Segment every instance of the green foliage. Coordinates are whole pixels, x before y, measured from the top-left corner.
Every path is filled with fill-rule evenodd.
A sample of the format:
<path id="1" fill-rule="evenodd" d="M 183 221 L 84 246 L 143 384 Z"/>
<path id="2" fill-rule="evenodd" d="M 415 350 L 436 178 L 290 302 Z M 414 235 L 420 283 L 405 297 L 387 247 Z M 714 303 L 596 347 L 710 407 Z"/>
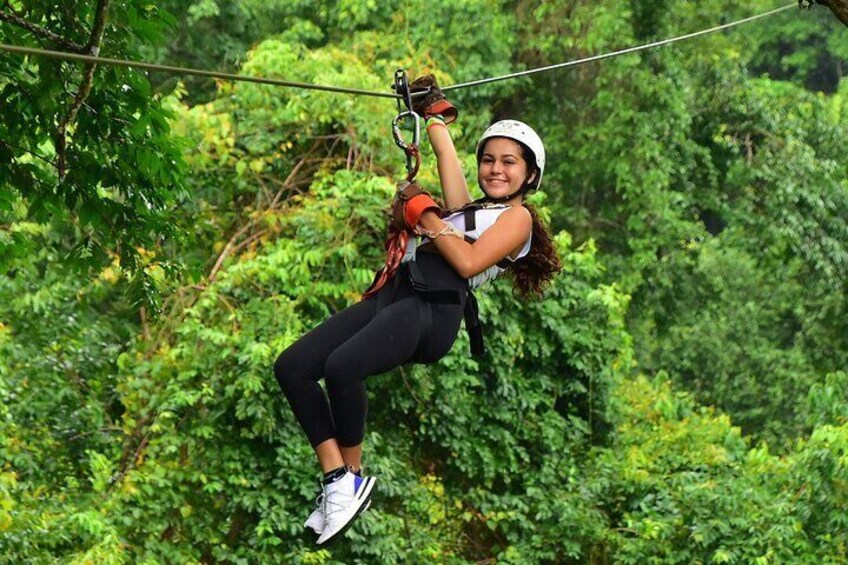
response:
<path id="1" fill-rule="evenodd" d="M 844 32 L 844 26 L 826 9 L 813 9 L 799 17 L 783 17 L 765 26 L 759 26 L 748 35 L 752 50 L 752 72 L 767 75 L 776 80 L 789 80 L 814 91 L 835 92 L 844 73 L 841 69 L 844 60 L 848 54 L 848 39 Z"/>
<path id="2" fill-rule="evenodd" d="M 667 381 L 638 379 L 621 390 L 620 419 L 614 447 L 600 453 L 587 473 L 592 483 L 590 488 L 602 497 L 612 522 L 606 536 L 618 563 L 840 563 L 848 556 L 845 522 L 844 466 L 846 425 L 818 427 L 807 442 L 802 442 L 785 458 L 774 457 L 764 446 L 748 450 L 738 428 L 732 426 L 727 417 L 695 405 L 689 396 L 672 391 Z"/>
<path id="3" fill-rule="evenodd" d="M 0 563 L 208 563 L 840 563 L 848 560 L 846 275 L 848 251 L 845 89 L 833 67 L 844 51 L 845 34 L 821 22 L 824 10 L 791 14 L 660 50 L 450 94 L 462 114 L 452 133 L 473 188 L 475 138 L 493 116 L 516 117 L 536 125 L 545 140 L 549 163 L 538 207 L 552 223 L 564 269 L 542 302 L 519 304 L 505 279 L 478 292 L 490 353 L 482 361 L 470 357 L 464 332 L 448 356 L 433 366 L 412 366 L 371 378 L 365 466 L 381 479 L 373 507 L 347 536 L 352 542 L 318 549 L 300 527 L 318 491 L 315 457 L 272 377 L 276 355 L 319 321 L 356 301 L 381 262 L 386 206 L 404 163 L 388 133 L 393 101 L 247 84 L 206 84 L 101 67 L 68 137 L 68 177 L 58 183 L 53 136 L 83 77 L 77 64 L 0 55 L 0 266 L 0 436 Z M 760 7 L 703 2 L 483 3 L 197 1 L 111 4 L 103 53 L 324 84 L 387 91 L 394 68 L 436 73 L 444 85 L 603 52 L 753 14 Z M 4 7 L 76 43 L 87 43 L 95 3 L 10 2 Z M 0 23 L 3 41 L 38 44 L 31 31 Z M 431 188 L 437 184 L 434 159 L 425 147 L 420 180 Z M 141 309 L 125 299 L 130 286 L 152 303 Z"/>
<path id="4" fill-rule="evenodd" d="M 828 33 L 797 18 L 781 17 L 773 25 L 750 26 L 752 31 L 705 37 L 695 42 L 584 67 L 580 73 L 538 75 L 526 106 L 530 122 L 542 124 L 549 155 L 553 155 L 546 182 L 552 195 L 553 221 L 573 233 L 577 242 L 593 237 L 612 276 L 633 297 L 629 319 L 640 365 L 650 372 L 663 370 L 698 395 L 699 399 L 727 410 L 748 434 L 787 447 L 798 433 L 809 430 L 807 415 L 795 412 L 797 399 L 825 374 L 846 367 L 845 317 L 844 282 L 848 265 L 848 217 L 844 88 L 827 97 L 788 83 L 750 76 L 764 56 L 774 55 L 767 39 L 790 25 L 818 38 Z M 530 34 L 548 38 L 523 55 L 542 65 L 634 44 L 647 37 L 668 36 L 704 27 L 704 19 L 743 16 L 709 3 L 633 3 L 629 20 L 608 6 L 540 6 L 523 23 Z M 809 39 L 818 53 L 831 54 L 821 41 Z M 553 33 L 566 21 L 572 34 Z M 566 99 L 550 97 L 550 91 L 568 91 Z"/>
<path id="5" fill-rule="evenodd" d="M 635 298 L 646 313 L 637 319 L 645 338 L 642 357 L 649 368 L 662 368 L 692 384 L 701 397 L 730 411 L 747 432 L 780 443 L 794 437 L 808 417 L 795 411 L 796 400 L 818 379 L 817 375 L 846 366 L 844 333 L 834 334 L 818 321 L 845 311 L 844 298 L 832 290 L 842 288 L 848 268 L 848 202 L 844 184 L 848 155 L 840 140 L 846 129 L 840 117 L 840 100 L 809 95 L 791 85 L 752 81 L 744 92 L 726 89 L 713 111 L 705 112 L 705 124 L 715 121 L 711 151 L 723 191 L 709 212 L 715 236 L 699 238 L 665 254 L 651 270 L 644 296 Z"/>
<path id="6" fill-rule="evenodd" d="M 301 44 L 311 50 L 334 46 L 354 54 L 381 76 L 380 91 L 391 87 L 391 75 L 398 66 L 407 67 L 414 75 L 429 70 L 450 75 L 458 81 L 471 80 L 509 72 L 515 21 L 510 13 L 511 5 L 503 2 L 494 3 L 477 0 L 464 2 L 375 0 L 360 2 L 349 0 L 332 3 L 317 3 L 309 1 L 255 0 L 198 0 L 191 2 L 171 1 L 159 4 L 177 17 L 178 24 L 168 49 L 160 50 L 159 56 L 162 61 L 173 65 L 233 71 L 248 58 L 244 55 L 263 40 L 274 38 L 286 43 Z M 214 99 L 214 85 L 210 80 L 187 77 L 186 82 L 191 88 L 189 100 L 192 104 Z M 483 103 L 494 90 L 484 88 L 459 95 L 462 102 L 469 98 Z M 169 77 L 158 77 L 164 88 L 174 83 Z"/>
<path id="7" fill-rule="evenodd" d="M 71 109 L 86 80 L 81 64 L 3 53 L 0 58 L 0 148 L 0 268 L 10 269 L 39 248 L 51 248 L 58 260 L 86 275 L 95 274 L 118 258 L 121 268 L 133 279 L 134 299 L 156 300 L 155 279 L 147 270 L 158 267 L 173 274 L 177 266 L 155 253 L 161 238 L 178 236 L 168 220 L 182 189 L 182 145 L 170 135 L 169 120 L 173 117 L 152 94 L 150 85 L 142 73 L 129 69 L 105 67 L 95 70 L 89 95 L 85 96 L 74 119 Z M 139 42 L 160 41 L 168 17 L 144 1 L 112 4 L 107 16 L 102 55 L 120 58 L 137 58 Z M 17 9 L 20 16 L 45 30 L 86 46 L 95 10 L 92 2 L 44 2 L 29 2 Z M 7 43 L 41 47 L 42 37 L 4 21 L 0 26 L 0 38 Z M 56 137 L 60 123 L 68 126 L 65 142 Z M 58 162 L 63 153 L 67 172 L 60 179 Z M 7 4 L 6 11 L 16 8 Z"/>

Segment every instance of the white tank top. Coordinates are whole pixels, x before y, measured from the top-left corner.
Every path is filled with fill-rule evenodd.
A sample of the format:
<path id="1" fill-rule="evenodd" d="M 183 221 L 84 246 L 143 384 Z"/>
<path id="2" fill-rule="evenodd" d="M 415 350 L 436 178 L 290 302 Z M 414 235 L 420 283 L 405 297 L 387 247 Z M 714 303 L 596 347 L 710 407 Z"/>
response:
<path id="1" fill-rule="evenodd" d="M 483 207 L 474 211 L 475 224 L 471 229 L 467 229 L 464 210 L 459 210 L 442 219 L 452 225 L 467 236 L 475 240 L 479 239 L 485 231 L 495 223 L 500 215 L 512 207 L 504 204 L 484 204 Z M 505 271 L 507 267 L 496 264 L 468 279 L 470 289 L 475 289 L 485 283 L 496 278 Z M 417 247 L 430 240 L 424 236 L 410 239 L 402 263 L 415 260 Z M 504 259 L 509 262 L 513 262 L 527 255 L 530 250 L 532 239 L 532 233 L 514 260 L 509 255 Z"/>

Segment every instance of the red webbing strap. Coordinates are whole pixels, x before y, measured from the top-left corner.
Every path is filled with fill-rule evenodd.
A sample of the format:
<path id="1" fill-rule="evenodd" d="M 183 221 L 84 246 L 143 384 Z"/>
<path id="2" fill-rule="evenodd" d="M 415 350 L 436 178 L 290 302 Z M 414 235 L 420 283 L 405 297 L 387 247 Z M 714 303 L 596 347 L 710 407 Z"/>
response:
<path id="1" fill-rule="evenodd" d="M 371 284 L 363 294 L 363 299 L 374 295 L 390 280 L 397 270 L 405 254 L 410 235 L 409 231 L 391 232 L 385 243 L 386 253 L 386 260 L 383 266 L 375 275 L 375 277 Z"/>
<path id="2" fill-rule="evenodd" d="M 421 161 L 419 149 L 415 144 L 409 144 L 404 149 L 407 155 L 410 159 L 414 159 L 414 166 L 408 166 L 407 181 L 412 182 L 417 174 Z"/>
<path id="3" fill-rule="evenodd" d="M 420 133 L 420 116 L 412 110 L 412 100 L 406 73 L 403 69 L 398 69 L 395 73 L 395 91 L 404 97 L 408 111 L 402 111 L 401 101 L 397 100 L 399 113 L 392 122 L 392 134 L 396 145 L 402 149 L 406 155 L 407 175 L 406 180 L 412 184 L 422 163 L 418 146 Z M 410 237 L 414 237 L 413 229 L 406 225 L 403 230 L 397 231 L 390 228 L 385 244 L 386 258 L 384 265 L 377 272 L 374 279 L 369 287 L 363 294 L 363 298 L 367 298 L 377 293 L 394 275 L 398 269 L 405 254 Z M 413 118 L 413 139 L 410 144 L 404 140 L 401 132 L 400 121 L 406 118 Z M 416 215 L 420 217 L 422 210 Z"/>
<path id="4" fill-rule="evenodd" d="M 362 295 L 363 299 L 375 295 L 392 277 L 396 272 L 406 252 L 407 245 L 410 237 L 415 235 L 408 229 L 401 231 L 390 231 L 385 243 L 386 255 L 385 263 L 377 272 L 371 284 Z M 417 174 L 420 164 L 420 154 L 416 145 L 411 144 L 404 148 L 408 156 L 414 159 L 414 166 L 408 170 L 407 181 L 412 182 Z"/>

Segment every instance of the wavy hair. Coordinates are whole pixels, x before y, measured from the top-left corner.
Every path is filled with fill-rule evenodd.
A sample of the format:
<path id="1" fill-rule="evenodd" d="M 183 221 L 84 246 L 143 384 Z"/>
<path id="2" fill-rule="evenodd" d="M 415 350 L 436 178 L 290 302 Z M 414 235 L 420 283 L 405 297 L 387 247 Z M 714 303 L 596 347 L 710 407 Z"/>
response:
<path id="1" fill-rule="evenodd" d="M 514 262 L 509 270 L 513 283 L 513 290 L 522 300 L 539 299 L 543 296 L 545 288 L 562 269 L 562 265 L 552 238 L 546 227 L 539 218 L 537 212 L 533 206 L 524 201 L 523 206 L 529 210 L 532 220 L 532 234 L 531 247 L 528 255 Z M 535 156 L 530 148 L 520 141 L 516 141 L 520 148 L 524 161 L 529 165 L 528 179 L 535 175 L 535 179 L 532 183 L 525 180 L 522 190 L 525 194 L 538 186 L 538 179 L 541 173 L 536 163 Z"/>
<path id="2" fill-rule="evenodd" d="M 524 300 L 541 298 L 545 288 L 559 272 L 562 268 L 561 262 L 550 234 L 539 218 L 535 208 L 531 205 L 524 203 L 532 218 L 532 237 L 530 250 L 527 255 L 515 261 L 508 270 L 513 282 L 513 291 Z"/>
<path id="3" fill-rule="evenodd" d="M 562 268 L 561 262 L 557 252 L 552 238 L 546 227 L 541 221 L 535 208 L 524 201 L 523 206 L 529 210 L 532 220 L 532 234 L 531 247 L 528 254 L 512 263 L 507 272 L 512 277 L 514 293 L 524 300 L 541 298 L 546 287 Z M 519 146 L 522 158 L 528 166 L 527 176 L 520 190 L 522 196 L 537 188 L 541 171 L 537 165 L 535 156 L 532 150 L 522 142 L 512 138 L 508 138 Z M 480 157 L 485 144 L 477 150 L 478 168 L 480 164 Z M 481 201 L 498 202 L 487 195 Z M 529 181 L 530 177 L 534 177 L 534 181 Z"/>

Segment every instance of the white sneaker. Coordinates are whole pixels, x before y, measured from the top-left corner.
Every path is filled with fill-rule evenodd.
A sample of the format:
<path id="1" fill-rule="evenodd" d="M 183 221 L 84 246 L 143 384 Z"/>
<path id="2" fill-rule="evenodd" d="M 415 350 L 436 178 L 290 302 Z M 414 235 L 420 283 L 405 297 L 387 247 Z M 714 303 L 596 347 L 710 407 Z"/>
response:
<path id="1" fill-rule="evenodd" d="M 324 486 L 323 500 L 324 512 L 324 526 L 317 543 L 323 544 L 343 534 L 357 516 L 367 508 L 376 479 L 372 477 L 360 477 L 349 471 L 342 478 L 330 484 Z"/>
<path id="2" fill-rule="evenodd" d="M 324 496 L 323 491 L 316 499 L 317 508 L 311 513 L 304 524 L 304 528 L 311 528 L 315 533 L 320 535 L 323 532 L 325 523 L 324 512 L 324 503 L 323 505 Z"/>
<path id="3" fill-rule="evenodd" d="M 312 529 L 318 535 L 322 534 L 325 526 L 324 506 L 323 503 L 324 496 L 322 492 L 316 499 L 317 507 L 309 516 L 304 524 L 304 528 Z M 370 496 L 361 513 L 361 514 L 366 512 L 369 508 L 371 504 Z"/>

